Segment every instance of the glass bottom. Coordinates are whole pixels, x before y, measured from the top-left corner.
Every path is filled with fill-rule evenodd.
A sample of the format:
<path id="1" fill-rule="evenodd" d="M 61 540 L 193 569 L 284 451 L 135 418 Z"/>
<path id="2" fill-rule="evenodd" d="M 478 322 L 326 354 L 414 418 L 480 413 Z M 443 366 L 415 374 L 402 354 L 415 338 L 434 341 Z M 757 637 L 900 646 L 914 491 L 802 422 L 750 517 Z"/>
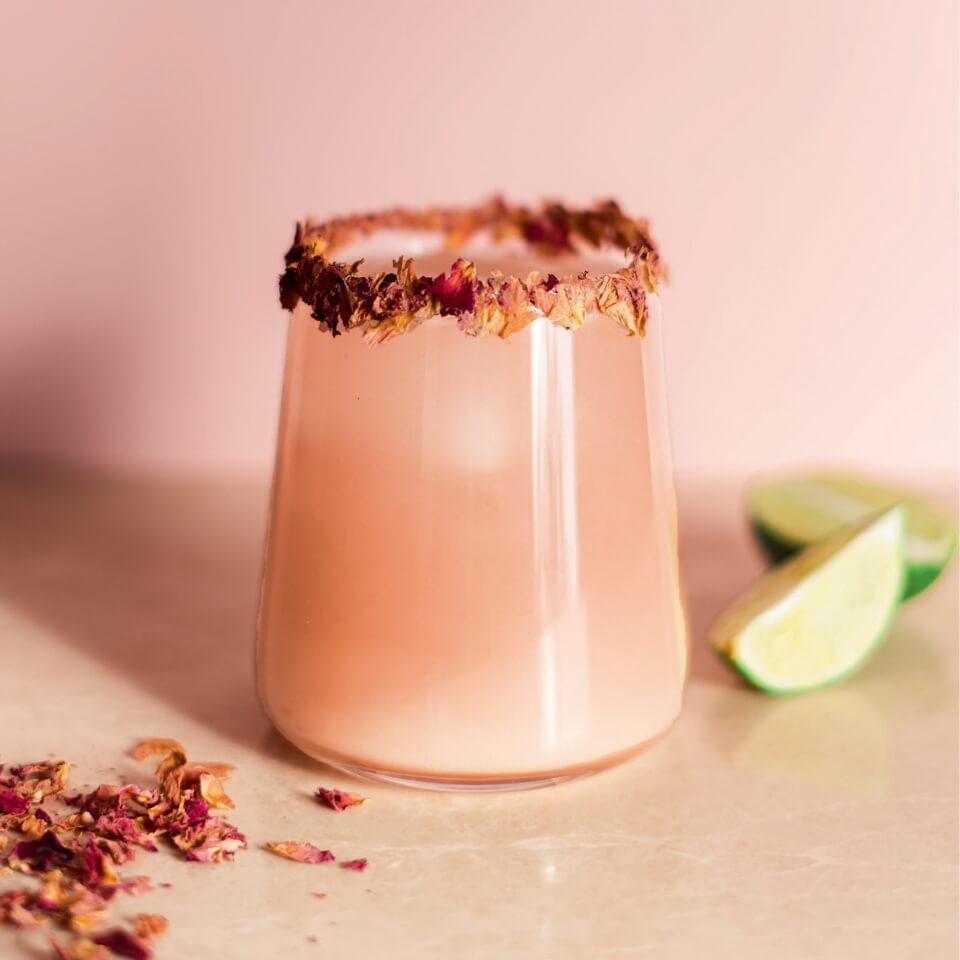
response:
<path id="1" fill-rule="evenodd" d="M 594 770 L 573 771 L 554 775 L 512 776 L 491 779 L 485 778 L 439 777 L 392 772 L 361 766 L 325 761 L 331 767 L 353 777 L 370 781 L 383 782 L 410 788 L 446 792 L 471 792 L 475 793 L 529 790 L 573 781 L 590 775 Z"/>
<path id="2" fill-rule="evenodd" d="M 625 762 L 663 738 L 672 727 L 672 723 L 658 734 L 625 750 L 574 766 L 527 773 L 515 773 L 471 775 L 467 774 L 436 774 L 420 771 L 393 770 L 343 757 L 306 743 L 278 728 L 283 736 L 304 753 L 349 776 L 369 781 L 382 782 L 415 789 L 449 792 L 474 793 L 530 790 L 579 780 Z"/>

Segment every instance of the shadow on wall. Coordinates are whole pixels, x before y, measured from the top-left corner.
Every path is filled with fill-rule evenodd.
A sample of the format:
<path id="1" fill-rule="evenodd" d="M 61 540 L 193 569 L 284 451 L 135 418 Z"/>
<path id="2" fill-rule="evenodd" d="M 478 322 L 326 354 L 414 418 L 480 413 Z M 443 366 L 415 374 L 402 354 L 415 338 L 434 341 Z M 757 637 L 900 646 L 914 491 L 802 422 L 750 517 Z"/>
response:
<path id="1" fill-rule="evenodd" d="M 116 361 L 115 335 L 111 336 L 105 325 L 94 318 L 72 316 L 59 322 L 45 314 L 34 317 L 29 324 L 30 338 L 15 344 L 0 344 L 0 449 L 4 454 L 19 457 L 43 456 L 53 449 L 65 460 L 89 447 L 91 438 L 110 438 L 125 419 L 130 377 L 127 366 Z M 8 317 L 0 320 L 0 328 L 14 329 L 14 325 Z"/>

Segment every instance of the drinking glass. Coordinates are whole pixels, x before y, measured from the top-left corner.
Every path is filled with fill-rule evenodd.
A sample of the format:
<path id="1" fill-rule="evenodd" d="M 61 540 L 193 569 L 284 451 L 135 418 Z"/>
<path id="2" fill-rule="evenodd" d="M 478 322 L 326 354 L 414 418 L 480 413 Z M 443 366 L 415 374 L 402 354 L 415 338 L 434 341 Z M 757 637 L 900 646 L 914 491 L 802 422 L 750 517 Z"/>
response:
<path id="1" fill-rule="evenodd" d="M 278 730 L 305 753 L 352 773 L 422 787 L 481 790 L 538 786 L 594 772 L 632 755 L 668 729 L 680 711 L 687 656 L 677 552 L 677 526 L 665 397 L 660 300 L 651 292 L 645 336 L 629 336 L 607 317 L 590 315 L 575 331 L 539 318 L 508 339 L 466 336 L 449 317 L 431 317 L 410 332 L 370 348 L 357 330 L 334 336 L 320 330 L 303 302 L 291 313 L 258 631 L 258 672 L 261 701 Z M 430 250 L 429 237 L 390 235 L 367 240 L 349 252 L 386 263 L 399 242 L 418 251 L 417 268 L 451 260 Z M 471 253 L 482 272 L 556 267 L 530 254 L 502 253 L 492 246 Z M 596 260 L 567 258 L 563 271 L 597 268 Z"/>

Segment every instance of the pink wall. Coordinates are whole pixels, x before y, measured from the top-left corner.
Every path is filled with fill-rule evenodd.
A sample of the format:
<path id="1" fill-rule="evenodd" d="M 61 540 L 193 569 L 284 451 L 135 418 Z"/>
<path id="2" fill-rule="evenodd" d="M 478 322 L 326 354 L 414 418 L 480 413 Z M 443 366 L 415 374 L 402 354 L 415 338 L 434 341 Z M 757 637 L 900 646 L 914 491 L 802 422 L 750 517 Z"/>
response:
<path id="1" fill-rule="evenodd" d="M 843 457 L 903 470 L 957 466 L 958 167 L 957 4 L 948 0 L 740 0 L 685 2 L 296 3 L 7 3 L 0 21 L 0 451 L 10 454 L 165 466 L 263 464 L 272 456 L 284 323 L 276 303 L 274 278 L 296 217 L 398 203 L 471 201 L 500 188 L 520 200 L 549 194 L 582 201 L 615 193 L 630 210 L 649 214 L 674 275 L 666 304 L 675 443 L 680 470 L 745 471 L 786 461 Z"/>

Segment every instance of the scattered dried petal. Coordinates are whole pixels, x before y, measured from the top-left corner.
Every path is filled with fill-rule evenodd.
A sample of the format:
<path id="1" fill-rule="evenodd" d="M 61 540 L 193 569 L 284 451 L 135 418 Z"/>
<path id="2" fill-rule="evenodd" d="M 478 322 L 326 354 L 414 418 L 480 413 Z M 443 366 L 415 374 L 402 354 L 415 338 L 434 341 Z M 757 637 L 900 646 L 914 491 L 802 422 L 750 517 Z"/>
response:
<path id="1" fill-rule="evenodd" d="M 365 857 L 342 862 L 339 864 L 343 869 L 347 869 L 361 872 L 367 869 L 368 865 L 368 861 Z"/>
<path id="2" fill-rule="evenodd" d="M 107 920 L 107 899 L 89 890 L 83 891 L 66 906 L 67 922 L 72 929 L 78 932 L 85 932 Z"/>
<path id="3" fill-rule="evenodd" d="M 62 844 L 54 832 L 47 831 L 39 839 L 18 842 L 9 856 L 9 865 L 25 872 L 42 872 L 69 863 L 73 858 L 73 852 Z"/>
<path id="4" fill-rule="evenodd" d="M 131 877 L 126 877 L 120 880 L 111 891 L 121 891 L 132 896 L 140 896 L 152 892 L 154 888 L 148 876 L 139 875 Z M 104 894 L 111 892 L 108 890 L 104 890 Z"/>
<path id="5" fill-rule="evenodd" d="M 212 817 L 201 827 L 191 827 L 179 834 L 172 837 L 174 844 L 185 853 L 187 860 L 199 862 L 220 862 L 233 859 L 236 852 L 247 847 L 246 837 L 230 824 L 220 818 Z"/>
<path id="6" fill-rule="evenodd" d="M 208 770 L 197 765 L 197 768 L 201 771 L 198 776 L 199 790 L 200 797 L 212 808 L 234 808 L 234 803 L 224 790 L 220 779 Z"/>
<path id="7" fill-rule="evenodd" d="M 20 818 L 18 826 L 19 831 L 31 839 L 36 839 L 43 835 L 49 828 L 52 822 L 50 817 L 43 809 L 35 809 L 27 813 Z"/>
<path id="8" fill-rule="evenodd" d="M 108 859 L 101 850 L 92 836 L 88 834 L 86 847 L 83 858 L 83 873 L 81 879 L 86 886 L 96 888 L 106 885 L 113 885 L 117 883 L 118 879 L 117 875 Z"/>
<path id="9" fill-rule="evenodd" d="M 68 900 L 69 896 L 63 885 L 63 876 L 60 870 L 53 870 L 45 875 L 43 888 L 36 897 L 34 903 L 38 909 L 50 912 L 61 909 Z"/>
<path id="10" fill-rule="evenodd" d="M 342 811 L 350 807 L 362 804 L 367 798 L 360 795 L 336 789 L 330 789 L 322 787 L 317 787 L 314 796 L 317 801 L 337 811 Z"/>
<path id="11" fill-rule="evenodd" d="M 334 856 L 329 850 L 323 850 L 307 842 L 293 841 L 266 843 L 266 848 L 284 858 L 302 863 L 317 864 L 336 860 Z"/>
<path id="12" fill-rule="evenodd" d="M 134 935 L 145 940 L 149 940 L 166 932 L 168 925 L 168 919 L 163 915 L 142 913 L 137 915 L 134 925 Z"/>
<path id="13" fill-rule="evenodd" d="M 142 742 L 133 752 L 139 757 L 159 752 L 166 754 L 157 771 L 158 787 L 149 790 L 133 785 L 102 784 L 86 794 L 63 795 L 69 763 L 53 761 L 0 768 L 0 873 L 17 870 L 43 880 L 42 888 L 11 891 L 0 896 L 0 923 L 24 927 L 50 920 L 77 935 L 69 942 L 51 939 L 52 949 L 61 960 L 109 960 L 114 956 L 145 960 L 153 955 L 149 940 L 166 929 L 166 919 L 158 914 L 139 914 L 131 930 L 117 927 L 95 934 L 89 932 L 107 920 L 109 903 L 119 893 L 138 895 L 153 889 L 145 876 L 120 877 L 114 867 L 134 858 L 138 849 L 157 850 L 156 838 L 165 839 L 189 860 L 219 861 L 232 858 L 236 850 L 246 847 L 245 837 L 230 823 L 211 813 L 211 808 L 233 806 L 221 786 L 221 778 L 234 769 L 228 764 L 191 764 L 178 741 L 156 739 Z M 38 805 L 49 799 L 68 808 L 68 813 L 52 814 Z M 23 836 L 9 847 L 6 831 Z"/>
<path id="14" fill-rule="evenodd" d="M 9 766 L 6 776 L 0 782 L 0 786 L 13 791 L 33 802 L 39 802 L 47 797 L 59 794 L 65 787 L 70 764 L 63 761 L 43 761 L 39 762 Z"/>
<path id="15" fill-rule="evenodd" d="M 199 765 L 205 768 L 211 774 L 220 780 L 228 779 L 230 775 L 236 769 L 235 765 L 229 763 L 210 761 L 202 761 Z"/>
<path id="16" fill-rule="evenodd" d="M 92 938 L 94 943 L 108 948 L 113 954 L 134 960 L 149 960 L 152 956 L 152 950 L 148 942 L 136 936 L 123 928 L 114 928 Z"/>
<path id="17" fill-rule="evenodd" d="M 0 788 L 0 814 L 10 814 L 15 815 L 24 814 L 27 810 L 29 805 L 29 801 L 18 793 L 12 790 Z"/>
<path id="18" fill-rule="evenodd" d="M 223 789 L 220 779 L 201 764 L 188 763 L 186 755 L 182 749 L 173 749 L 166 756 L 156 771 L 160 792 L 170 803 L 179 804 L 182 798 L 189 792 L 194 796 L 199 796 L 213 808 L 233 808 L 234 804 Z"/>
<path id="19" fill-rule="evenodd" d="M 97 944 L 85 937 L 75 940 L 70 945 L 65 945 L 55 938 L 51 936 L 50 943 L 58 960 L 112 960 L 113 954 L 105 947 Z"/>
<path id="20" fill-rule="evenodd" d="M 9 924 L 18 928 L 28 928 L 36 926 L 40 923 L 40 919 L 31 911 L 32 899 L 30 891 L 26 889 L 17 889 L 0 894 L 0 922 Z"/>
<path id="21" fill-rule="evenodd" d="M 141 741 L 129 751 L 129 755 L 139 762 L 153 755 L 166 755 L 173 752 L 186 753 L 185 749 L 179 741 L 167 738 L 148 738 Z"/>

